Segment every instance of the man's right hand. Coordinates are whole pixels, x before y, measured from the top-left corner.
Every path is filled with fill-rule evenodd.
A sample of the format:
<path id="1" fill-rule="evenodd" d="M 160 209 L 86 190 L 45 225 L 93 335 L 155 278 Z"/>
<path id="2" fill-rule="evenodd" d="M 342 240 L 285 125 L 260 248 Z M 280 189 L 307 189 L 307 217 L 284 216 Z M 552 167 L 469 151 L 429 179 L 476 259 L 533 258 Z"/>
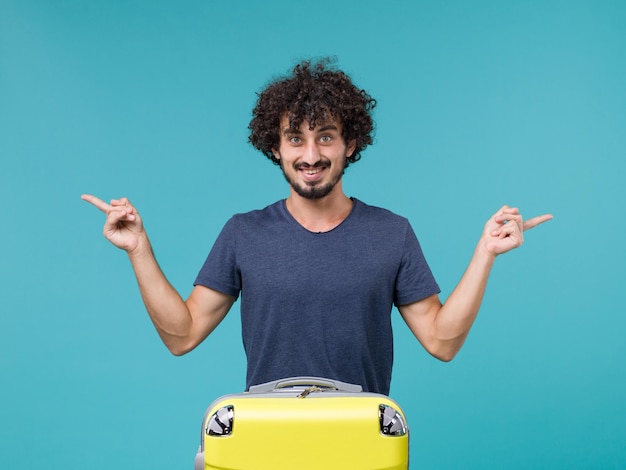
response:
<path id="1" fill-rule="evenodd" d="M 106 220 L 103 230 L 103 234 L 113 245 L 130 253 L 135 251 L 142 245 L 147 245 L 147 239 L 141 218 L 136 210 L 130 203 L 127 198 L 113 200 L 108 204 L 93 195 L 83 194 L 80 198 L 90 203 L 106 214 Z"/>
<path id="2" fill-rule="evenodd" d="M 103 234 L 111 243 L 127 252 L 136 276 L 141 295 L 149 315 L 163 342 L 174 355 L 181 355 L 193 349 L 213 331 L 226 315 L 236 298 L 201 285 L 195 286 L 188 300 L 185 302 L 164 275 L 155 258 L 138 212 L 126 198 L 113 200 L 108 204 L 96 197 L 85 193 L 80 198 L 90 203 L 106 214 L 106 219 Z"/>

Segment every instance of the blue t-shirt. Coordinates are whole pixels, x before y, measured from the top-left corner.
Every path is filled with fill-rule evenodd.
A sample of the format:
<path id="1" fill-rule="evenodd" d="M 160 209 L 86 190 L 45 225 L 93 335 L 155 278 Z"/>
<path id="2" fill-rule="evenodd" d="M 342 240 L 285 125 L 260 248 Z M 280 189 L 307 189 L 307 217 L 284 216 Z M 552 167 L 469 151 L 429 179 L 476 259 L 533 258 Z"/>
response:
<path id="1" fill-rule="evenodd" d="M 195 282 L 226 294 L 241 298 L 242 337 L 248 363 L 247 386 L 294 376 L 320 376 L 361 385 L 365 391 L 389 394 L 393 359 L 393 342 L 391 322 L 391 307 L 418 301 L 440 291 L 422 253 L 417 239 L 407 219 L 354 199 L 352 211 L 342 223 L 327 233 L 309 232 L 290 215 L 283 199 L 263 209 L 233 216 L 222 230 Z"/>

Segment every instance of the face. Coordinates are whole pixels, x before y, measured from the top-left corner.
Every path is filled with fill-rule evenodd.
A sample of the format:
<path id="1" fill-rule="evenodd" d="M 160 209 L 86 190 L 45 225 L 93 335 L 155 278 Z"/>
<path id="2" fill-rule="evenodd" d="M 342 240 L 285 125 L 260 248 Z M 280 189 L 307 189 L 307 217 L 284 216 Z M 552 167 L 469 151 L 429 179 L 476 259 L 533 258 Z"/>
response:
<path id="1" fill-rule="evenodd" d="M 302 197 L 309 199 L 320 199 L 330 194 L 340 181 L 346 166 L 346 158 L 351 156 L 355 148 L 355 142 L 346 145 L 342 136 L 342 128 L 340 123 L 336 121 L 330 121 L 318 125 L 313 129 L 309 129 L 309 123 L 305 121 L 298 129 L 290 129 L 288 119 L 285 115 L 281 121 L 280 130 L 280 148 L 274 150 L 274 155 L 279 161 L 285 177 L 295 192 Z"/>

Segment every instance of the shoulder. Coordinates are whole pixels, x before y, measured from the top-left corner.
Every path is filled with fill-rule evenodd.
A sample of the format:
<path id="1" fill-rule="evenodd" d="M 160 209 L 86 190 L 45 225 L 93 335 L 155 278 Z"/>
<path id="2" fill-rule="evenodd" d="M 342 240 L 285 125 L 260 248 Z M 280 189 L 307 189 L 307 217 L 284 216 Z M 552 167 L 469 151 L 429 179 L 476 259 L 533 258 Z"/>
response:
<path id="1" fill-rule="evenodd" d="M 273 223 L 283 218 L 284 208 L 284 200 L 280 200 L 262 209 L 252 210 L 247 212 L 234 214 L 228 222 L 228 224 L 238 226 L 251 224 L 256 225 L 262 223 Z"/>
<path id="2" fill-rule="evenodd" d="M 395 228 L 404 227 L 408 227 L 409 223 L 408 219 L 387 209 L 367 204 L 353 197 L 354 205 L 354 214 L 356 219 L 361 222 L 386 225 Z"/>
<path id="3" fill-rule="evenodd" d="M 238 240 L 249 239 L 257 239 L 265 237 L 274 237 L 286 232 L 289 225 L 289 220 L 285 213 L 284 200 L 280 200 L 264 208 L 236 214 L 231 217 L 224 226 L 223 231 L 226 235 L 231 236 Z"/>

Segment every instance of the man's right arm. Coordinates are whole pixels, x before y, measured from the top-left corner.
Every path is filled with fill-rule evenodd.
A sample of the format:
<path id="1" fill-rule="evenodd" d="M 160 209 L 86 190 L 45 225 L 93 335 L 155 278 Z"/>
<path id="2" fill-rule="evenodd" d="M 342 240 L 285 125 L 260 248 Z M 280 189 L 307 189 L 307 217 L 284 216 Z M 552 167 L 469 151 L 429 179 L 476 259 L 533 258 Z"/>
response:
<path id="1" fill-rule="evenodd" d="M 163 342 L 174 355 L 181 355 L 193 349 L 213 331 L 226 315 L 234 302 L 235 298 L 203 286 L 195 286 L 187 301 L 183 300 L 166 278 L 156 260 L 139 214 L 126 198 L 112 201 L 108 204 L 94 196 L 83 194 L 82 199 L 92 204 L 107 215 L 103 231 L 104 236 L 114 245 L 126 251 L 133 267 L 144 303 L 152 321 Z"/>

